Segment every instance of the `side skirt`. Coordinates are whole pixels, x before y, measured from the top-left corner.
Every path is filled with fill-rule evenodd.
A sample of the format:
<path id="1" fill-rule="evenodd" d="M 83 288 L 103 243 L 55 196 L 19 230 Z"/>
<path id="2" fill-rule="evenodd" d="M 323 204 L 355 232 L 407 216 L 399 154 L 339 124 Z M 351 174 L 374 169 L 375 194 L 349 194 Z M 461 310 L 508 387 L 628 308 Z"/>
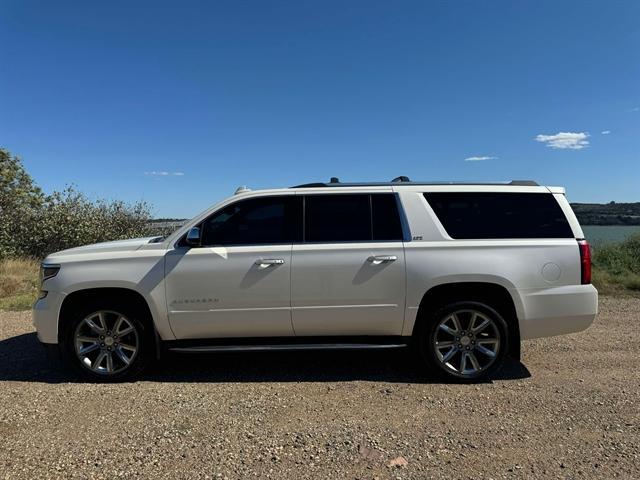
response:
<path id="1" fill-rule="evenodd" d="M 270 351 L 294 351 L 317 350 L 354 350 L 403 348 L 408 346 L 411 338 L 398 336 L 390 337 L 383 337 L 372 336 L 368 337 L 278 337 L 256 338 L 237 338 L 185 340 L 165 342 L 164 348 L 170 352 L 183 353 L 241 352 Z"/>

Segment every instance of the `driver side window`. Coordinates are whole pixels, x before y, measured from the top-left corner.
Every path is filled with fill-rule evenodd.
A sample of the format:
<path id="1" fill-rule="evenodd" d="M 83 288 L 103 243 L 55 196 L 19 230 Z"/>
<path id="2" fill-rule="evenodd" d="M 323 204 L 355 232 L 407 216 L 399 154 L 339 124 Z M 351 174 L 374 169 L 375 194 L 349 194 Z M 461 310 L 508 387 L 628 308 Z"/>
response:
<path id="1" fill-rule="evenodd" d="M 295 196 L 278 196 L 274 197 L 264 197 L 244 200 L 232 204 L 215 213 L 202 223 L 202 246 L 260 245 L 269 244 L 275 245 L 298 242 L 302 240 L 302 199 Z"/>

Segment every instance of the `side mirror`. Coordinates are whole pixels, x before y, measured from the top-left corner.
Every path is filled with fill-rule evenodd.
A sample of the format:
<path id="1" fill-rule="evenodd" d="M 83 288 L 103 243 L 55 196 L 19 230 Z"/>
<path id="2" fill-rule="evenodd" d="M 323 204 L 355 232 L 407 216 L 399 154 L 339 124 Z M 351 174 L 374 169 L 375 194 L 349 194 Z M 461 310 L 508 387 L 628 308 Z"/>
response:
<path id="1" fill-rule="evenodd" d="M 190 246 L 200 246 L 201 242 L 201 232 L 200 227 L 192 227 L 188 232 L 186 238 L 186 244 Z"/>

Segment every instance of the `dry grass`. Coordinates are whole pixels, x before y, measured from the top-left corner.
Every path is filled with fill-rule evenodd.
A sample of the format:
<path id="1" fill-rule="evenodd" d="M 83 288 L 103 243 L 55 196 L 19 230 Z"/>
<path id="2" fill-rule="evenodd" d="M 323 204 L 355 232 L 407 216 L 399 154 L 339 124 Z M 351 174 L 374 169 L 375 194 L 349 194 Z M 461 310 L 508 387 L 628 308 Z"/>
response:
<path id="1" fill-rule="evenodd" d="M 599 294 L 613 296 L 621 296 L 640 297 L 640 289 L 639 276 L 631 274 L 613 274 L 602 269 L 593 268 L 592 284 L 598 289 Z"/>
<path id="2" fill-rule="evenodd" d="M 16 258 L 18 259 L 4 259 L 0 260 L 0 310 L 24 310 L 29 309 L 35 300 L 38 292 L 39 285 L 39 261 L 32 259 Z"/>

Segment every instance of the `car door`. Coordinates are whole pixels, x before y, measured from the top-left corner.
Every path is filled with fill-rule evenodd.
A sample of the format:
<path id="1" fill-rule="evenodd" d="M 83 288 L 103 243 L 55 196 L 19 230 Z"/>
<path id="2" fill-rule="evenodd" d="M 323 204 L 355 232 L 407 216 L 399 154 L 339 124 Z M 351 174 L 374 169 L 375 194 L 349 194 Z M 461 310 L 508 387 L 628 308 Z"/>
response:
<path id="1" fill-rule="evenodd" d="M 304 195 L 304 242 L 293 246 L 291 295 L 293 327 L 297 336 L 380 335 L 398 335 L 402 332 L 405 302 L 405 263 L 402 228 L 396 197 L 393 193 L 359 194 L 330 194 Z"/>
<path id="2" fill-rule="evenodd" d="M 292 195 L 251 198 L 237 201 L 217 211 L 200 224 L 201 233 L 200 246 L 189 247 L 183 238 L 175 249 L 167 254 L 165 265 L 165 280 L 168 311 L 171 328 L 178 339 L 201 338 L 285 336 L 293 335 L 290 307 L 290 276 L 292 243 L 302 238 L 302 213 L 301 198 Z"/>

